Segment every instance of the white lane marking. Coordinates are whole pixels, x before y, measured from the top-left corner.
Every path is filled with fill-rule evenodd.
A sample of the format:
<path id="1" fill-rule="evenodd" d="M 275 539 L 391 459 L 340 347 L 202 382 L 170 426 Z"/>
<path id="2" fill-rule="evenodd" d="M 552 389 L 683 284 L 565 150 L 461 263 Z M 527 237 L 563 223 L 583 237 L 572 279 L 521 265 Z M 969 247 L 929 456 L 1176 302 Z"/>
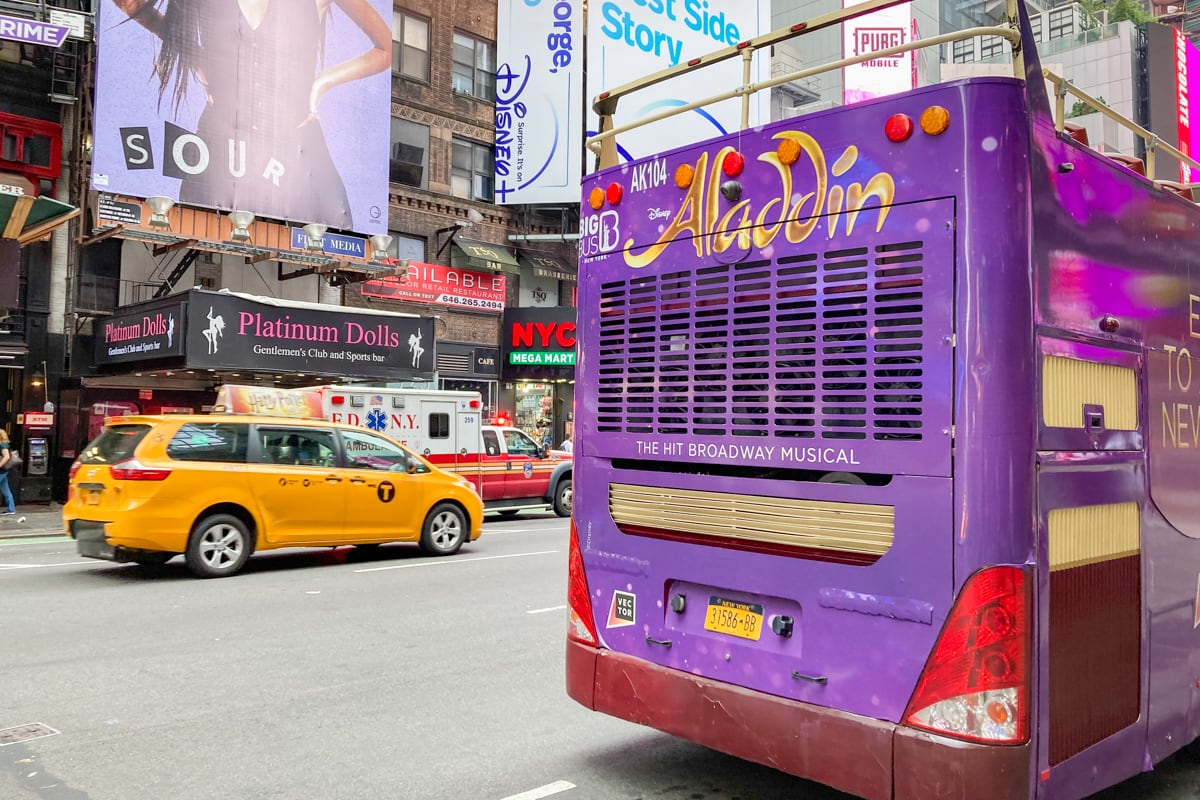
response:
<path id="1" fill-rule="evenodd" d="M 434 561 L 428 561 L 379 567 L 358 569 L 354 570 L 355 573 L 364 573 L 389 570 L 440 565 L 448 565 L 482 561 L 552 554 L 557 554 L 557 550 L 550 551 L 540 551 L 525 553 L 473 558 L 463 558 Z"/>
<path id="2" fill-rule="evenodd" d="M 525 613 L 530 614 L 537 614 L 567 609 L 568 605 L 559 605 L 553 607 L 531 610 L 529 610 Z"/>
<path id="3" fill-rule="evenodd" d="M 97 562 L 91 561 L 78 561 L 76 562 L 67 562 L 51 564 L 0 564 L 0 570 L 26 569 L 33 568 L 40 568 L 66 566 L 73 565 L 94 564 Z"/>
<path id="4" fill-rule="evenodd" d="M 574 784 L 562 780 L 518 794 L 512 795 L 501 800 L 537 800 L 575 788 Z"/>

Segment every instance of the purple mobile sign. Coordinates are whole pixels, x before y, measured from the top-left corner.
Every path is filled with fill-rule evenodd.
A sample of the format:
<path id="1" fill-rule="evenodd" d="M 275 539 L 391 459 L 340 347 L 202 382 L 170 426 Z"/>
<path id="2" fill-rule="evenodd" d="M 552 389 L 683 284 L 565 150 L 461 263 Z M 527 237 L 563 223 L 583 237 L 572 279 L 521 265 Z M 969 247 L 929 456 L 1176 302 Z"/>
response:
<path id="1" fill-rule="evenodd" d="M 69 32 L 68 27 L 29 19 L 17 18 L 0 15 L 0 39 L 4 39 L 33 44 L 44 45 L 57 48 L 62 44 Z"/>

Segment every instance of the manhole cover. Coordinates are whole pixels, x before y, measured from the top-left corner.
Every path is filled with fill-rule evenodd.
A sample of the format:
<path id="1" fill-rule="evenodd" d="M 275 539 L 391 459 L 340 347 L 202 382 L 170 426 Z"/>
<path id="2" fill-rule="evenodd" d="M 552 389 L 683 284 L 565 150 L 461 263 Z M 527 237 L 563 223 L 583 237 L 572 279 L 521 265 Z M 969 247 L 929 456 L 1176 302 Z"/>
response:
<path id="1" fill-rule="evenodd" d="M 59 734 L 60 732 L 42 723 L 32 723 L 0 729 L 0 747 Z"/>

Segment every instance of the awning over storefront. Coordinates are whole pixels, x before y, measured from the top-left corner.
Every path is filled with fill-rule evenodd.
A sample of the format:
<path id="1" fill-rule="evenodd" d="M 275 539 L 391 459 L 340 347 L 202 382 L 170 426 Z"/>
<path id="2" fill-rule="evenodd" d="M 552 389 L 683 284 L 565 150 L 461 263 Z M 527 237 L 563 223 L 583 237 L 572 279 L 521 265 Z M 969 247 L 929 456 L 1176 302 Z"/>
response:
<path id="1" fill-rule="evenodd" d="M 521 266 L 532 271 L 534 276 L 569 282 L 577 282 L 577 277 L 574 269 L 561 259 L 552 254 L 520 248 L 517 252 L 517 259 Z"/>
<path id="2" fill-rule="evenodd" d="M 458 268 L 520 274 L 520 264 L 504 246 L 456 237 L 452 241 L 451 266 Z"/>
<path id="3" fill-rule="evenodd" d="M 37 197 L 24 194 L 11 194 L 0 190 L 0 238 L 17 240 L 22 247 L 41 238 L 80 214 L 80 208 L 46 197 Z"/>

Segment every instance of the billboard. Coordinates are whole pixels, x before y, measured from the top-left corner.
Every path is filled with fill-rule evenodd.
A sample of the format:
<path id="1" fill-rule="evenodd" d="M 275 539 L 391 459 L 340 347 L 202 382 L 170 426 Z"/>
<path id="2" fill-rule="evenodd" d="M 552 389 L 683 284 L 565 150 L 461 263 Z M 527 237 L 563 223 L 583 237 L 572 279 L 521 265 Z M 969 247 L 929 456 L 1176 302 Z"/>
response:
<path id="1" fill-rule="evenodd" d="M 360 289 L 362 296 L 454 307 L 480 311 L 503 312 L 505 305 L 506 277 L 502 274 L 479 272 L 434 264 L 409 262 L 404 278 L 391 277 L 363 282 Z"/>
<path id="2" fill-rule="evenodd" d="M 92 185 L 96 190 L 139 197 L 163 195 L 187 205 L 252 212 L 258 216 L 304 223 L 312 222 L 371 235 L 387 232 L 388 166 L 390 95 L 391 3 L 371 0 L 352 18 L 336 3 L 282 3 L 237 4 L 142 0 L 131 19 L 116 3 L 99 3 Z"/>
<path id="3" fill-rule="evenodd" d="M 589 5 L 587 106 L 588 136 L 598 131 L 599 118 L 591 109 L 592 99 L 600 93 L 770 31 L 770 0 L 606 0 Z M 741 99 L 733 99 L 688 112 L 616 137 L 621 160 L 631 160 L 740 129 Z M 742 86 L 742 60 L 736 57 L 650 87 L 621 100 L 614 120 L 616 126 Z M 769 122 L 768 93 L 764 91 L 751 97 L 749 125 Z M 767 52 L 760 51 L 754 55 L 751 81 L 766 80 L 769 67 Z"/>
<path id="4" fill-rule="evenodd" d="M 498 204 L 578 202 L 583 146 L 583 0 L 500 0 L 498 7 L 495 142 L 495 199 Z"/>
<path id="5" fill-rule="evenodd" d="M 1200 86 L 1200 50 L 1190 43 L 1179 29 L 1174 29 L 1176 115 L 1176 128 L 1178 136 L 1178 147 L 1183 154 L 1195 159 L 1200 155 L 1200 125 L 1194 126 L 1190 125 L 1190 86 Z M 1179 162 L 1179 178 L 1180 182 L 1189 184 L 1200 178 L 1187 163 Z"/>
<path id="6" fill-rule="evenodd" d="M 234 293 L 192 290 L 188 296 L 185 332 L 186 361 L 189 368 L 240 369 L 397 380 L 430 379 L 434 376 L 434 319 L 395 314 L 372 313 L 359 310 L 327 310 L 281 301 L 277 304 Z"/>
<path id="7" fill-rule="evenodd" d="M 847 105 L 882 96 L 912 90 L 916 85 L 914 53 L 908 52 L 896 56 L 869 60 L 843 68 L 843 102 Z M 902 45 L 912 41 L 914 29 L 910 3 L 882 9 L 843 23 L 843 58 L 849 58 Z M 862 0 L 844 0 L 843 8 L 849 8 L 859 4 Z"/>

